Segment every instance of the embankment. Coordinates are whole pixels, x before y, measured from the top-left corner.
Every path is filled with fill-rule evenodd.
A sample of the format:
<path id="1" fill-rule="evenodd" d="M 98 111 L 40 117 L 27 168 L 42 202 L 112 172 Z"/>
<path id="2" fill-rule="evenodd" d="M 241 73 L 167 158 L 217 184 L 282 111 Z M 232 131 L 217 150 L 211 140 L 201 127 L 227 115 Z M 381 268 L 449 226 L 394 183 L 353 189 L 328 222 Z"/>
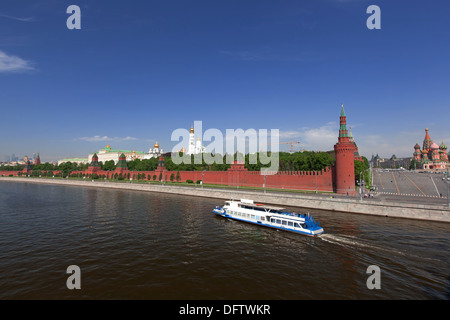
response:
<path id="1" fill-rule="evenodd" d="M 159 192 L 192 196 L 213 198 L 229 200 L 230 199 L 239 199 L 243 198 L 252 199 L 256 202 L 292 207 L 297 207 L 311 209 L 315 209 L 371 215 L 424 220 L 446 222 L 450 222 L 450 209 L 444 206 L 386 202 L 362 201 L 350 198 L 334 198 L 321 196 L 301 194 L 295 194 L 279 192 L 274 193 L 270 192 L 266 193 L 234 189 L 219 189 L 195 187 L 137 183 L 87 181 L 55 179 L 31 178 L 5 177 L 0 177 L 0 181 L 54 184 L 59 185 L 132 190 L 154 192 Z"/>

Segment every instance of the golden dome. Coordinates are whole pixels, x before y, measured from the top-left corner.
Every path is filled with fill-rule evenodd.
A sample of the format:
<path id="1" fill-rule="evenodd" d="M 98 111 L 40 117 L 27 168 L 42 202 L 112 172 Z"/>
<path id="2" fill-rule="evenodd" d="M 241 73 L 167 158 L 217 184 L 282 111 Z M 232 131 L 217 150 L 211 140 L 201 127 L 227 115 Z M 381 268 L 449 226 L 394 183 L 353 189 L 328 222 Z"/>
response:
<path id="1" fill-rule="evenodd" d="M 191 126 L 190 131 L 190 133 L 194 133 L 194 129 L 193 126 Z"/>
<path id="2" fill-rule="evenodd" d="M 108 144 L 105 148 L 111 149 L 110 148 L 112 147 Z"/>
<path id="3" fill-rule="evenodd" d="M 184 153 L 185 153 L 185 149 L 186 148 L 182 147 L 181 152 Z"/>
<path id="4" fill-rule="evenodd" d="M 156 142 L 154 146 L 154 148 L 159 148 L 159 145 L 157 141 Z"/>

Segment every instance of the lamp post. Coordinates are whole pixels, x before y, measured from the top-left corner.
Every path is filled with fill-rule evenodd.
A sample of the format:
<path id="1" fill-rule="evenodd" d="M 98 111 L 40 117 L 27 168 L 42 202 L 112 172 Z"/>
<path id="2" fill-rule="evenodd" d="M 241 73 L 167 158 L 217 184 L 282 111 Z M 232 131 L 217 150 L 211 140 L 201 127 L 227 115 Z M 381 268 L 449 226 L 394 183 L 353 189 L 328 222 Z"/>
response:
<path id="1" fill-rule="evenodd" d="M 448 166 L 447 169 L 446 179 L 447 185 L 447 205 L 450 209 L 450 204 L 449 189 L 449 175 Z"/>
<path id="2" fill-rule="evenodd" d="M 317 176 L 317 172 L 315 172 L 316 188 L 315 192 L 317 195 L 318 191 L 318 185 Z"/>
<path id="3" fill-rule="evenodd" d="M 206 170 L 203 170 L 202 173 L 201 188 L 203 189 L 203 183 L 204 171 Z"/>
<path id="4" fill-rule="evenodd" d="M 266 176 L 264 173 L 264 193 L 266 193 Z"/>
<path id="5" fill-rule="evenodd" d="M 359 186 L 360 200 L 362 200 L 362 192 L 361 187 L 362 183 L 361 180 L 362 170 L 360 173 Z"/>

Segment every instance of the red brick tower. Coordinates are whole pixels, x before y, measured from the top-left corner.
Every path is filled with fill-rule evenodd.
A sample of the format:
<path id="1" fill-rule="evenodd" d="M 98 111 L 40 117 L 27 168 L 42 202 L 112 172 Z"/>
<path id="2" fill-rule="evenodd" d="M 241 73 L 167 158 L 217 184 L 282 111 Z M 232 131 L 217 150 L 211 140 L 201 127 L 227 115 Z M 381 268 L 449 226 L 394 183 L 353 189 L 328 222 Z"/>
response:
<path id="1" fill-rule="evenodd" d="M 96 153 L 94 153 L 93 157 L 92 155 L 92 160 L 88 167 L 88 168 L 86 171 L 86 173 L 91 174 L 95 173 L 101 170 L 100 165 L 98 162 L 98 157 Z"/>
<path id="2" fill-rule="evenodd" d="M 127 165 L 126 157 L 123 152 L 119 157 L 119 160 L 115 170 L 114 173 L 126 175 L 129 171 Z"/>
<path id="3" fill-rule="evenodd" d="M 346 117 L 343 106 L 341 106 L 340 123 L 340 127 L 339 132 L 338 143 L 334 147 L 336 158 L 336 162 L 335 166 L 336 172 L 336 192 L 339 194 L 347 194 L 351 195 L 355 194 L 354 158 L 355 146 L 350 140 L 349 135 L 347 128 L 346 121 Z"/>
<path id="4" fill-rule="evenodd" d="M 38 153 L 36 158 L 35 161 L 34 165 L 38 165 L 42 162 L 40 162 L 40 158 L 39 153 Z"/>

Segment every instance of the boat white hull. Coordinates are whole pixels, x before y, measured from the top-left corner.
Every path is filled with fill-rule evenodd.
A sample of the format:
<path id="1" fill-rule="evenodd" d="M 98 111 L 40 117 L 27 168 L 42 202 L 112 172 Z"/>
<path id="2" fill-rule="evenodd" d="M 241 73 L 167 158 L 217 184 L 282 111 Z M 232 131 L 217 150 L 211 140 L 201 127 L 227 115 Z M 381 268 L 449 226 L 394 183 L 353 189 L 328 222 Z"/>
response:
<path id="1" fill-rule="evenodd" d="M 316 228 L 313 230 L 305 229 L 291 228 L 280 225 L 270 223 L 270 222 L 257 221 L 243 218 L 234 216 L 226 213 L 226 210 L 220 208 L 216 208 L 212 210 L 216 215 L 230 219 L 234 220 L 248 223 L 260 226 L 267 227 L 279 230 L 291 232 L 308 236 L 314 237 L 318 236 L 324 232 L 323 228 Z"/>

